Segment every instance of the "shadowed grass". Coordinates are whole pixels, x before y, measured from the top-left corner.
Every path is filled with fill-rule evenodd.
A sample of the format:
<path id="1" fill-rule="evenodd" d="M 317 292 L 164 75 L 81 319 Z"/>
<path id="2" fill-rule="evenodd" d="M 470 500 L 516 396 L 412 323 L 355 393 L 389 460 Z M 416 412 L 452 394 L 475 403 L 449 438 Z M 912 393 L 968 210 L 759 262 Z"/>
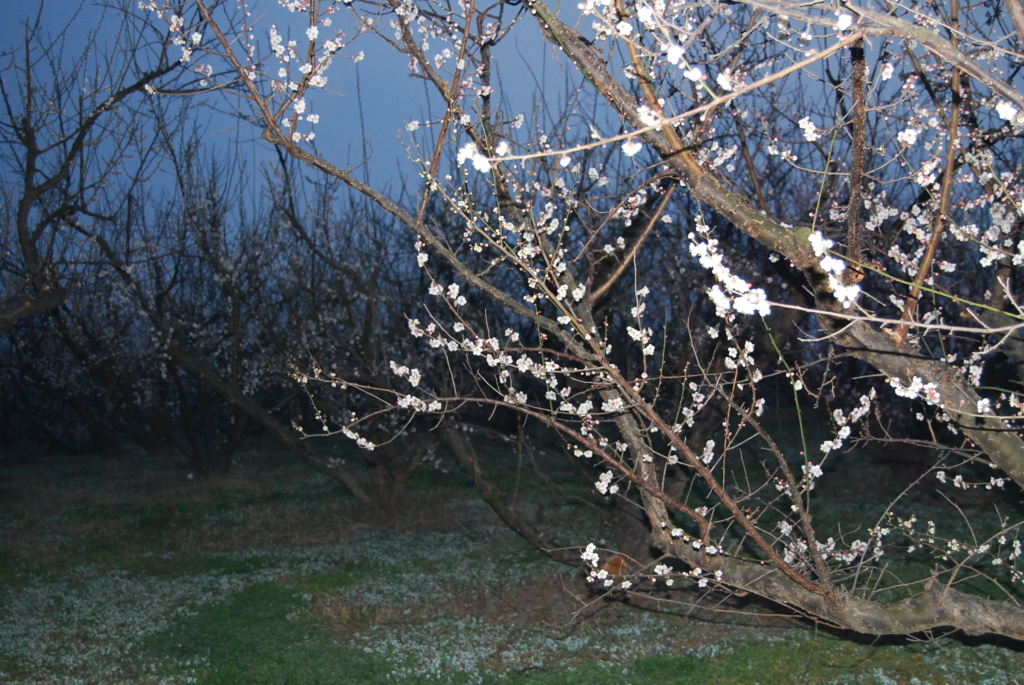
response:
<path id="1" fill-rule="evenodd" d="M 149 639 L 146 645 L 148 649 L 168 656 L 178 663 L 200 661 L 203 665 L 202 674 L 197 677 L 197 682 L 212 685 L 314 685 L 324 683 L 387 683 L 387 671 L 370 656 L 357 650 L 340 648 L 326 631 L 320 630 L 305 610 L 306 603 L 298 593 L 274 583 L 264 583 L 246 588 L 224 603 L 204 607 L 165 634 Z"/>
<path id="2" fill-rule="evenodd" d="M 427 471 L 410 493 L 410 512 L 397 521 L 383 523 L 341 495 L 332 483 L 297 466 L 254 452 L 245 469 L 225 478 L 194 482 L 158 465 L 72 458 L 48 460 L 45 478 L 21 464 L 0 463 L 0 477 L 16 496 L 0 502 L 0 682 L 13 684 L 348 683 L 474 684 L 479 683 L 637 684 L 658 683 L 932 683 L 1011 684 L 1024 669 L 1019 647 L 945 640 L 919 644 L 877 644 L 772 622 L 759 625 L 748 615 L 724 615 L 725 623 L 688 619 L 681 604 L 640 610 L 588 595 L 579 576 L 545 558 L 500 524 L 462 479 Z M 523 483 L 518 506 L 573 543 L 582 545 L 603 535 L 598 509 L 567 505 L 515 478 L 516 454 L 495 455 L 507 483 Z"/>

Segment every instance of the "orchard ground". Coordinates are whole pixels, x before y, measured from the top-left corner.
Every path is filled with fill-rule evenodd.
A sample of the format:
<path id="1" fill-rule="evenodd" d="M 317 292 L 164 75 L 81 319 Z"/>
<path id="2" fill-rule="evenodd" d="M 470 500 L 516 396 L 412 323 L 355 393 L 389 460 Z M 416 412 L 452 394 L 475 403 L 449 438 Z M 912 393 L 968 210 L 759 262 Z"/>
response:
<path id="1" fill-rule="evenodd" d="M 6 450 L 0 459 L 0 683 L 238 683 L 700 683 L 1024 683 L 1024 652 L 1019 645 L 983 639 L 879 640 L 834 633 L 785 617 L 705 596 L 698 611 L 681 604 L 625 604 L 589 594 L 579 573 L 550 561 L 501 525 L 458 470 L 423 470 L 414 478 L 406 509 L 391 521 L 375 518 L 330 481 L 261 444 L 239 452 L 230 475 L 205 479 L 129 450 L 113 455 L 46 455 L 25 448 Z M 608 533 L 603 513 L 572 491 L 581 480 L 570 462 L 550 450 L 536 450 L 531 457 L 548 461 L 559 497 L 527 487 L 517 493 L 520 508 L 581 546 Z M 511 491 L 520 481 L 520 455 L 508 446 L 492 448 L 486 463 Z M 858 509 L 878 488 L 835 481 L 830 515 L 841 517 L 843 508 Z"/>

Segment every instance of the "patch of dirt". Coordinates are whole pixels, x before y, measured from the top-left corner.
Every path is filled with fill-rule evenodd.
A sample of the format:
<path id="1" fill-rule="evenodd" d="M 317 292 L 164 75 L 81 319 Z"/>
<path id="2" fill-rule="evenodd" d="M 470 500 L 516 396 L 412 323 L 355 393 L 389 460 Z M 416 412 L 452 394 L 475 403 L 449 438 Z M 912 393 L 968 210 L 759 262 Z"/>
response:
<path id="1" fill-rule="evenodd" d="M 450 618 L 472 617 L 497 625 L 518 629 L 541 629 L 568 630 L 574 623 L 598 614 L 609 615 L 629 610 L 624 605 L 596 598 L 589 594 L 582 579 L 571 573 L 553 573 L 549 572 L 530 580 L 498 588 L 488 587 L 482 583 L 471 592 L 454 592 L 442 602 L 416 605 L 364 607 L 358 597 L 327 593 L 317 594 L 310 607 L 310 613 L 329 627 L 339 639 L 350 639 L 360 630 L 373 625 L 414 624 L 443 617 Z M 591 602 L 585 605 L 580 599 Z"/>

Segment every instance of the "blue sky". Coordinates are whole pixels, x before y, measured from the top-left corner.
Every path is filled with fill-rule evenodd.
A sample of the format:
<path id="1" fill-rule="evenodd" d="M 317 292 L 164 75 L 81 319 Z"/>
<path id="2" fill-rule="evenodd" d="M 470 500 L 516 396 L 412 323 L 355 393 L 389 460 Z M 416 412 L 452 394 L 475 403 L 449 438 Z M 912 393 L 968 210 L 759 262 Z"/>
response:
<path id="1" fill-rule="evenodd" d="M 316 128 L 318 150 L 338 166 L 353 167 L 363 160 L 365 148 L 373 155 L 365 170 L 373 184 L 396 184 L 403 175 L 416 183 L 416 169 L 408 159 L 405 147 L 411 140 L 404 127 L 409 120 L 426 121 L 440 116 L 444 111 L 436 95 L 429 95 L 423 81 L 408 76 L 407 58 L 391 49 L 375 36 L 362 36 L 348 52 L 365 51 L 366 58 L 357 64 L 342 60 L 328 72 L 331 95 L 325 94 L 311 102 L 311 111 L 321 113 L 321 122 Z M 0 48 L 5 52 L 24 43 L 24 22 L 34 20 L 42 4 L 44 31 L 55 34 L 71 21 L 64 60 L 74 60 L 76 50 L 84 49 L 85 37 L 95 30 L 99 40 L 112 45 L 117 39 L 115 28 L 120 20 L 116 13 L 74 0 L 55 0 L 35 1 L 1 0 L 4 12 L 4 21 L 0 23 Z M 540 63 L 549 61 L 541 51 L 549 50 L 531 21 L 516 28 L 512 37 L 499 45 L 496 51 L 496 88 L 510 94 L 513 102 L 521 102 L 529 122 L 536 99 L 534 81 L 543 68 Z M 278 22 L 283 34 L 290 21 L 292 35 L 302 34 L 301 17 L 282 11 L 275 0 L 260 0 L 251 4 L 265 15 L 260 25 L 265 38 L 272 22 Z M 213 137 L 232 145 L 235 140 L 256 140 L 259 132 L 254 126 L 250 132 L 235 133 L 236 121 L 220 121 L 212 114 L 207 116 Z M 560 74 L 552 85 L 560 95 L 563 87 Z M 269 150 L 265 144 L 256 142 L 264 150 L 252 152 L 259 158 Z M 526 59 L 538 71 L 533 74 L 522 63 Z M 436 136 L 435 130 L 421 129 L 421 135 Z M 10 57 L 4 57 L 4 66 L 10 65 Z M 112 29 L 104 31 L 104 22 Z"/>

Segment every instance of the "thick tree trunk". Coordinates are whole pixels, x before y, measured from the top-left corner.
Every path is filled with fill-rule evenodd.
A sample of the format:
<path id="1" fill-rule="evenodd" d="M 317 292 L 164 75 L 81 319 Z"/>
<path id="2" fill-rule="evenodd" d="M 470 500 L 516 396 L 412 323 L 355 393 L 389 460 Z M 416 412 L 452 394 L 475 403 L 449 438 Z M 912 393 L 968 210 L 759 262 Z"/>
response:
<path id="1" fill-rule="evenodd" d="M 9 330 L 20 320 L 55 309 L 63 304 L 67 298 L 67 290 L 56 284 L 54 284 L 35 294 L 26 297 L 23 301 L 7 305 L 5 309 L 0 310 L 0 333 Z"/>
<path id="2" fill-rule="evenodd" d="M 833 606 L 824 596 L 812 593 L 776 570 L 760 565 L 736 559 L 723 559 L 717 565 L 682 545 L 674 553 L 683 558 L 692 557 L 691 562 L 711 571 L 720 570 L 729 581 L 729 588 L 753 593 L 814 616 L 840 627 L 868 634 L 911 634 L 940 629 L 954 628 L 970 635 L 996 634 L 1024 641 L 1024 608 L 1008 601 L 990 600 L 945 587 L 933 580 L 927 582 L 924 591 L 893 604 L 886 604 L 840 594 Z"/>

